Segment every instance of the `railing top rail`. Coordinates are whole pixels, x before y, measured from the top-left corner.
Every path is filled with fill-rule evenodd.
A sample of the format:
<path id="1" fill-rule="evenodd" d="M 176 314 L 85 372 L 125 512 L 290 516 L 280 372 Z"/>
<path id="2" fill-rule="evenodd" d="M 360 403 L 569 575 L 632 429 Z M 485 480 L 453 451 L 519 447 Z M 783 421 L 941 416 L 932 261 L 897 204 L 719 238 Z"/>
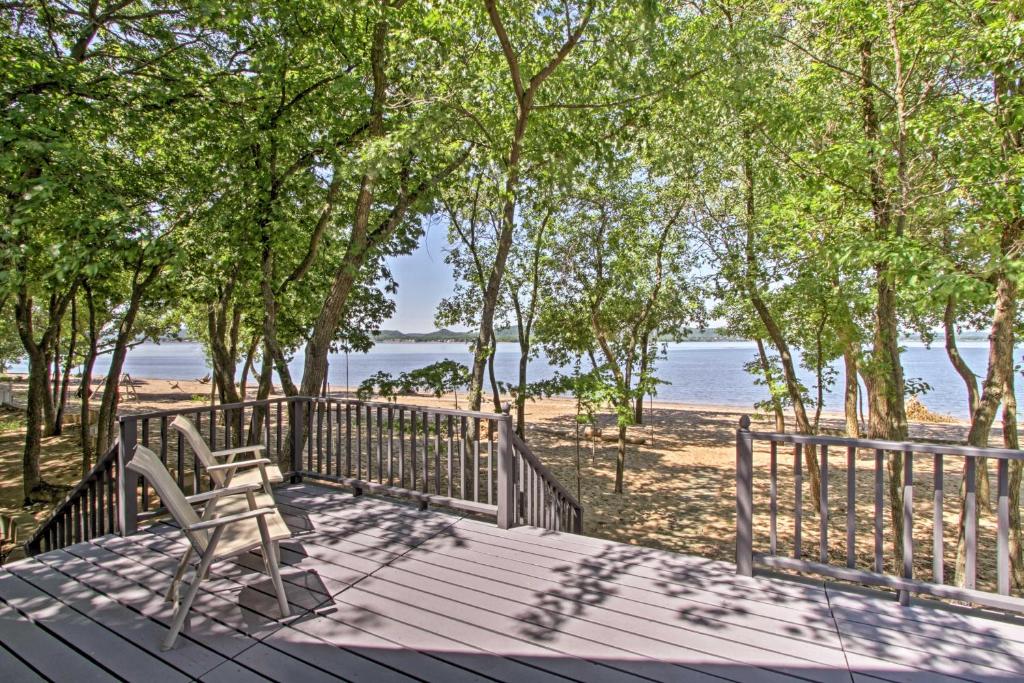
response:
<path id="1" fill-rule="evenodd" d="M 426 405 L 390 402 L 386 401 L 370 401 L 338 396 L 326 396 L 312 399 L 319 401 L 335 402 L 345 404 L 376 407 L 398 409 L 415 410 L 445 415 L 495 420 L 512 419 L 505 413 L 442 408 Z"/>
<path id="2" fill-rule="evenodd" d="M 295 396 L 293 397 L 279 397 L 226 404 L 220 404 L 161 410 L 141 413 L 132 413 L 119 416 L 119 421 L 127 419 L 148 419 L 173 416 L 198 412 L 207 412 L 211 410 L 230 410 L 270 404 L 280 402 L 289 402 L 305 400 L 309 397 Z"/>
<path id="3" fill-rule="evenodd" d="M 532 452 L 528 446 L 518 435 L 512 432 L 512 441 L 513 445 L 538 473 L 564 497 L 574 507 L 581 510 L 582 506 L 576 499 L 558 480 L 554 475 Z"/>
<path id="4" fill-rule="evenodd" d="M 941 455 L 949 455 L 965 457 L 987 457 L 1011 460 L 1024 460 L 1024 450 L 956 445 L 905 441 L 896 441 L 796 434 L 787 434 L 775 432 L 752 432 L 747 432 L 752 439 L 756 440 L 798 444 L 835 446 Z"/>

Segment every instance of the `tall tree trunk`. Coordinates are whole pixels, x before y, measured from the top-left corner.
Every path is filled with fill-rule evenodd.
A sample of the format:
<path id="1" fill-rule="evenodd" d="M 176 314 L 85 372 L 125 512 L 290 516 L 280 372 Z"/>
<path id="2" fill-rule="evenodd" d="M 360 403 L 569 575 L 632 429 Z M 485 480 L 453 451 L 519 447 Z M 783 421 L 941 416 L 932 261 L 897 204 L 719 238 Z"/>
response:
<path id="1" fill-rule="evenodd" d="M 95 303 L 91 288 L 87 282 L 84 287 L 86 294 L 86 302 L 88 313 L 87 330 L 88 330 L 86 355 L 83 361 L 83 370 L 79 385 L 80 399 L 80 418 L 82 461 L 82 477 L 86 475 L 92 466 L 94 455 L 94 441 L 91 434 L 91 405 L 93 368 L 98 354 L 99 336 L 95 307 Z"/>
<path id="2" fill-rule="evenodd" d="M 105 380 L 97 422 L 96 453 L 104 453 L 112 444 L 116 435 L 115 422 L 119 403 L 120 377 L 129 347 L 135 333 L 135 323 L 145 294 L 156 279 L 162 269 L 162 263 L 150 266 L 148 272 L 142 276 L 144 254 L 136 264 L 132 277 L 131 292 L 127 307 L 119 323 L 111 358 L 110 367 Z"/>
<path id="3" fill-rule="evenodd" d="M 959 351 L 956 340 L 956 299 L 954 295 L 950 295 L 947 299 L 943 314 L 944 334 L 944 344 L 949 360 L 964 383 L 967 391 L 969 414 L 973 417 L 977 411 L 980 400 L 976 376 L 962 357 Z M 990 510 L 991 502 L 990 481 L 986 458 L 977 458 L 976 463 L 976 479 L 977 489 L 976 493 L 978 506 Z"/>
<path id="4" fill-rule="evenodd" d="M 518 366 L 518 388 L 516 396 L 516 431 L 520 438 L 525 439 L 525 413 L 528 373 L 528 364 L 530 348 L 528 339 L 524 342 L 521 334 L 520 341 L 520 354 Z"/>
<path id="5" fill-rule="evenodd" d="M 49 347 L 45 350 L 44 370 L 46 389 L 42 396 L 43 426 L 44 436 L 52 436 L 55 420 L 55 395 L 57 390 L 59 375 L 59 346 L 60 326 Z"/>
<path id="6" fill-rule="evenodd" d="M 77 301 L 73 296 L 71 302 L 71 325 L 70 336 L 59 390 L 52 433 L 57 436 L 62 433 L 64 414 L 66 409 L 70 376 L 75 357 L 78 332 Z"/>
<path id="7" fill-rule="evenodd" d="M 1024 590 L 1024 534 L 1021 522 L 1021 488 L 1024 478 L 1024 461 L 1012 460 L 1009 464 L 1008 478 L 1010 517 L 1009 521 L 1010 533 L 1009 546 L 1012 576 L 1014 585 L 1017 590 Z M 1017 410 L 1014 385 L 1012 383 L 1006 387 L 1003 405 L 1003 436 L 1004 448 L 1019 450 L 1019 443 L 1016 414 Z M 1015 379 L 1011 373 L 1011 382 Z"/>
<path id="8" fill-rule="evenodd" d="M 897 306 L 894 277 L 887 262 L 879 261 L 874 265 L 876 302 L 873 313 L 872 352 L 870 362 L 865 368 L 869 410 L 868 434 L 870 438 L 903 441 L 907 436 L 907 427 L 904 400 L 905 384 L 899 355 Z M 880 244 L 902 235 L 906 205 L 901 202 L 895 228 L 885 183 L 885 155 L 875 152 L 882 144 L 874 94 L 872 42 L 866 39 L 860 45 L 860 85 L 863 133 L 868 143 L 869 182 L 875 238 Z M 902 565 L 903 454 L 897 450 L 889 453 L 888 464 L 890 513 L 893 531 L 893 547 L 896 566 Z M 898 165 L 905 165 L 905 120 L 901 120 L 900 141 L 897 146 Z"/>
<path id="9" fill-rule="evenodd" d="M 843 348 L 844 370 L 845 374 L 844 381 L 844 412 L 846 433 L 849 438 L 858 438 L 860 434 L 860 424 L 858 418 L 858 397 L 859 393 L 858 372 L 858 350 L 848 343 Z"/>
<path id="10" fill-rule="evenodd" d="M 988 446 L 990 433 L 1000 404 L 1005 400 L 1007 387 L 1013 386 L 1013 352 L 1014 332 L 1013 327 L 1016 316 L 1016 282 L 1006 271 L 1000 271 L 996 277 L 996 293 L 995 308 L 990 335 L 988 366 L 980 398 L 972 418 L 968 438 L 968 445 L 980 447 Z M 956 570 L 956 583 L 964 586 L 966 559 L 966 487 L 961 483 L 961 507 L 958 531 Z M 1004 231 L 1003 240 L 1004 248 L 1014 244 L 1019 237 L 1021 226 L 1014 224 Z M 979 516 L 975 515 L 975 526 Z"/>
<path id="11" fill-rule="evenodd" d="M 624 474 L 626 451 L 627 425 L 619 419 L 618 424 L 617 450 L 614 492 L 621 495 L 624 491 Z M 623 406 L 623 408 L 628 410 L 630 406 Z"/>
<path id="12" fill-rule="evenodd" d="M 781 401 L 774 391 L 775 376 L 762 339 L 758 336 L 754 336 L 757 347 L 759 360 L 766 383 L 769 386 L 770 398 L 775 419 L 775 430 L 781 433 L 785 433 L 785 417 L 783 407 Z"/>
<path id="13" fill-rule="evenodd" d="M 650 331 L 643 333 L 641 341 L 642 346 L 640 359 L 639 374 L 641 378 L 645 377 L 650 367 L 651 354 L 650 343 Z M 633 415 L 634 423 L 638 425 L 643 425 L 644 394 L 640 394 L 635 397 Z"/>
<path id="14" fill-rule="evenodd" d="M 501 400 L 496 377 L 495 368 L 495 358 L 497 347 L 496 337 L 492 330 L 491 337 L 491 347 L 488 359 L 488 373 L 492 394 L 492 399 L 495 412 L 502 412 Z"/>
<path id="15" fill-rule="evenodd" d="M 29 368 L 25 442 L 22 461 L 23 469 L 23 501 L 27 505 L 37 501 L 44 486 L 39 467 L 44 417 L 43 405 L 50 394 L 50 388 L 47 383 L 49 359 L 46 350 L 52 347 L 55 337 L 59 334 L 61 321 L 70 299 L 70 294 L 51 295 L 46 326 L 41 337 L 37 340 L 35 336 L 33 302 L 27 291 L 27 285 L 23 285 L 15 296 L 15 319 L 18 332 L 29 360 Z"/>

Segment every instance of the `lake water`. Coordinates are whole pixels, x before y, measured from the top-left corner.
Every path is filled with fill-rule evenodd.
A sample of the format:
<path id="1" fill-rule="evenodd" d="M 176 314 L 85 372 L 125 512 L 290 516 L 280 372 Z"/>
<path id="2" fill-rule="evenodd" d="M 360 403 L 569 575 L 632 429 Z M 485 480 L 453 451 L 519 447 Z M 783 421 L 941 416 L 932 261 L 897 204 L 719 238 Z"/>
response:
<path id="1" fill-rule="evenodd" d="M 757 356 L 753 342 L 686 342 L 668 345 L 667 357 L 658 360 L 656 376 L 671 383 L 659 387 L 657 400 L 751 408 L 754 403 L 767 397 L 765 388 L 754 385 L 752 378 L 742 367 Z M 380 343 L 367 354 L 344 354 L 331 355 L 328 377 L 332 390 L 353 389 L 371 374 L 383 370 L 393 374 L 418 368 L 446 358 L 469 365 L 472 357 L 463 343 Z M 941 345 L 929 350 L 919 343 L 907 342 L 902 358 L 907 378 L 919 378 L 934 387 L 922 399 L 932 411 L 967 418 L 966 395 L 962 382 L 951 366 Z M 162 379 L 196 379 L 208 374 L 208 365 L 201 346 L 191 342 L 171 342 L 160 344 L 147 343 L 134 348 L 128 353 L 125 370 L 134 377 Z M 495 363 L 498 380 L 515 382 L 518 365 L 518 346 L 511 343 L 498 344 Z M 965 342 L 961 344 L 961 352 L 973 371 L 983 376 L 987 360 L 987 342 Z M 837 372 L 835 390 L 826 395 L 825 410 L 842 411 L 843 368 L 840 362 L 835 364 Z M 530 380 L 550 377 L 555 370 L 542 356 L 530 362 Z M 297 382 L 302 369 L 302 352 L 289 364 Z M 103 375 L 108 367 L 106 357 L 97 361 L 96 374 Z M 812 375 L 803 371 L 802 379 L 808 388 L 814 387 Z M 10 368 L 16 372 L 27 371 L 23 363 Z M 1024 350 L 1018 348 L 1017 359 Z"/>

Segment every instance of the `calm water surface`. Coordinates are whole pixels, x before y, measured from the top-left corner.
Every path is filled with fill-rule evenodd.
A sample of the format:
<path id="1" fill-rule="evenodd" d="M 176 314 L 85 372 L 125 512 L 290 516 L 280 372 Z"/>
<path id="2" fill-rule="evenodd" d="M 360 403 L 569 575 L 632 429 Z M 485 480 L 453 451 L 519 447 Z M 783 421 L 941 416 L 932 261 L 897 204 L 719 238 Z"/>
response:
<path id="1" fill-rule="evenodd" d="M 668 345 L 667 357 L 658 360 L 657 375 L 671 384 L 659 386 L 657 399 L 689 403 L 721 405 L 748 408 L 766 396 L 765 387 L 758 387 L 743 369 L 745 363 L 756 358 L 756 346 L 751 342 L 688 342 Z M 384 370 L 395 374 L 421 367 L 446 358 L 469 364 L 472 356 L 463 343 L 381 343 L 365 354 L 349 354 L 335 354 L 330 358 L 329 381 L 332 389 L 341 390 L 348 386 L 353 388 L 373 373 Z M 966 395 L 961 381 L 952 368 L 941 346 L 929 350 L 919 343 L 907 342 L 902 358 L 907 378 L 920 378 L 934 388 L 922 399 L 932 411 L 967 418 Z M 191 342 L 172 342 L 160 344 L 147 343 L 134 348 L 128 353 L 125 370 L 133 376 L 161 379 L 194 379 L 207 375 L 209 367 L 201 346 Z M 518 347 L 514 343 L 499 344 L 495 360 L 496 373 L 500 381 L 515 381 L 518 365 Z M 976 373 L 984 373 L 987 360 L 987 344 L 983 342 L 965 342 L 961 344 L 962 355 Z M 542 356 L 530 362 L 530 379 L 549 378 L 555 369 Z M 842 411 L 842 395 L 834 391 L 826 395 L 826 410 Z M 289 364 L 297 380 L 302 368 L 301 353 Z M 841 391 L 843 380 L 842 363 L 836 362 L 836 390 Z M 107 372 L 106 358 L 97 362 L 96 375 Z M 813 388 L 813 376 L 803 371 L 802 378 L 808 388 Z M 22 363 L 13 367 L 14 371 L 26 371 Z M 1017 359 L 1024 353 L 1024 349 L 1017 349 Z"/>

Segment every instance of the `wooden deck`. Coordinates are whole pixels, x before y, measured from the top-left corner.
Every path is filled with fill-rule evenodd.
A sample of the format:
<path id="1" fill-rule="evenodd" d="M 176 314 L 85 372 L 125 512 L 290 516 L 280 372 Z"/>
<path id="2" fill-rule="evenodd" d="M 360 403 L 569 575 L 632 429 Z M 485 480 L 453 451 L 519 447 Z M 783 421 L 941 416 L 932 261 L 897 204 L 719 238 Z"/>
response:
<path id="1" fill-rule="evenodd" d="M 107 537 L 6 566 L 0 573 L 0 680 L 142 680 L 148 682 L 184 680 L 510 681 L 777 681 L 795 678 L 816 681 L 1021 680 L 1024 676 L 1024 622 L 1000 621 L 980 614 L 924 605 L 901 609 L 889 596 L 771 577 L 739 578 L 725 563 L 527 527 L 504 532 L 488 523 L 307 484 L 280 487 L 276 496 L 296 536 L 281 549 L 293 618 L 279 623 L 270 584 L 257 557 L 216 565 L 193 609 L 191 624 L 170 653 L 158 649 L 172 610 L 161 599 L 184 543 L 176 530 L 162 524 L 129 538 Z"/>

